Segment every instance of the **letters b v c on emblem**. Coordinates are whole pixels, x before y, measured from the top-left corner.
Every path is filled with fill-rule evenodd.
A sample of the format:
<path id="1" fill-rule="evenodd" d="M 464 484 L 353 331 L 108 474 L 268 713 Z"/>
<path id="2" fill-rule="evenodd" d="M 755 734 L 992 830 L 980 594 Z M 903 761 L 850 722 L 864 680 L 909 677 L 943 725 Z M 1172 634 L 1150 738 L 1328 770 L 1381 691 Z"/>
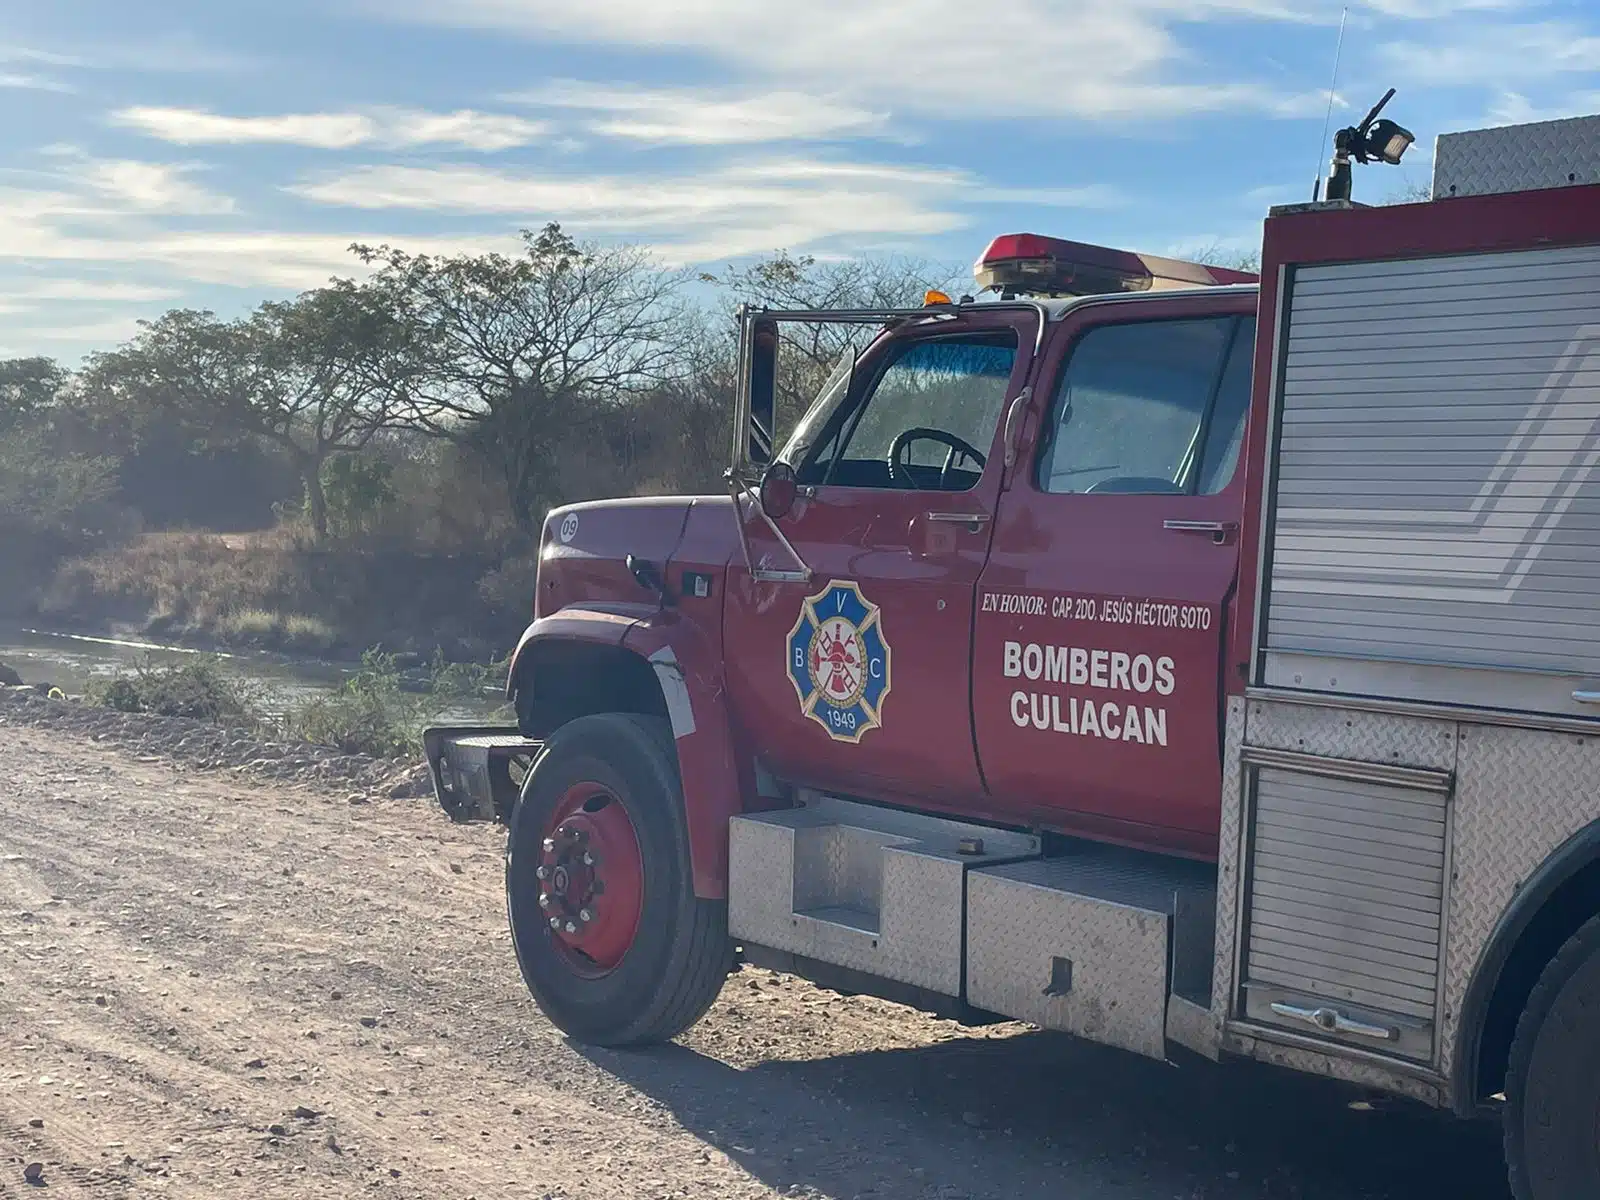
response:
<path id="1" fill-rule="evenodd" d="M 885 638 L 879 608 L 867 600 L 855 582 L 834 580 L 820 592 L 806 598 L 786 644 L 786 670 L 804 716 L 818 722 L 833 740 L 857 743 L 869 731 L 882 725 L 882 708 L 891 686 L 891 649 Z"/>

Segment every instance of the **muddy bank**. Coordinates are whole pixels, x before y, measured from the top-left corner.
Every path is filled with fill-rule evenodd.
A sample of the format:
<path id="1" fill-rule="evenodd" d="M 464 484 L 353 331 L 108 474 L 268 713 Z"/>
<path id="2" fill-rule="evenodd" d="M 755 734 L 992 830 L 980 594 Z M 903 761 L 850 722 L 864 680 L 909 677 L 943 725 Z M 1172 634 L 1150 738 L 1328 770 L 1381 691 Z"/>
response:
<path id="1" fill-rule="evenodd" d="M 29 690 L 0 689 L 0 725 L 13 724 L 78 736 L 150 761 L 158 759 L 200 770 L 229 773 L 254 779 L 298 783 L 345 791 L 364 800 L 375 793 L 395 797 L 432 797 L 424 764 L 350 754 L 300 741 L 270 738 L 251 728 L 223 726 L 187 718 L 123 713 L 73 700 L 47 698 Z"/>
<path id="2" fill-rule="evenodd" d="M 533 591 L 532 565 L 484 553 L 444 553 L 303 544 L 282 530 L 256 534 L 158 533 L 61 562 L 34 597 L 25 616 L 52 626 L 102 634 L 124 633 L 206 649 L 254 649 L 349 660 L 374 646 L 426 656 L 440 650 L 451 661 L 483 661 L 511 645 L 520 631 Z"/>

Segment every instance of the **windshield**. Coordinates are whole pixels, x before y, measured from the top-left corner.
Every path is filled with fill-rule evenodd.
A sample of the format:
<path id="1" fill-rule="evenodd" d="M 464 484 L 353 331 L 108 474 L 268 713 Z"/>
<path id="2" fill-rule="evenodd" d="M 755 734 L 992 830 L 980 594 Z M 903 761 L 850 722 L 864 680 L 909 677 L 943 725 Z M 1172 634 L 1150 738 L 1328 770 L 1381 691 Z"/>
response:
<path id="1" fill-rule="evenodd" d="M 858 356 L 855 347 L 849 347 L 839 357 L 826 381 L 785 445 L 779 460 L 796 467 L 809 455 L 817 437 L 828 424 L 828 420 L 848 395 Z"/>

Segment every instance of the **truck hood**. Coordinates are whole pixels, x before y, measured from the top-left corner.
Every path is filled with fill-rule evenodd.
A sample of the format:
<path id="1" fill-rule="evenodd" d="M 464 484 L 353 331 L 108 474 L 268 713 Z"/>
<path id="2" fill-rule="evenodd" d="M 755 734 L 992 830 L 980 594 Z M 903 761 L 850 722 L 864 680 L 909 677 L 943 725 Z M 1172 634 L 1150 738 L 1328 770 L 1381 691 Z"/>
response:
<path id="1" fill-rule="evenodd" d="M 574 603 L 611 608 L 639 605 L 654 607 L 657 599 L 632 576 L 626 564 L 630 555 L 664 573 L 689 533 L 692 541 L 704 541 L 689 532 L 706 524 L 704 510 L 697 514 L 703 519 L 691 522 L 695 510 L 716 509 L 716 518 L 710 523 L 723 530 L 728 554 L 735 548 L 737 538 L 728 497 L 649 497 L 593 501 L 564 506 L 549 512 L 543 534 L 535 615 L 542 616 Z"/>

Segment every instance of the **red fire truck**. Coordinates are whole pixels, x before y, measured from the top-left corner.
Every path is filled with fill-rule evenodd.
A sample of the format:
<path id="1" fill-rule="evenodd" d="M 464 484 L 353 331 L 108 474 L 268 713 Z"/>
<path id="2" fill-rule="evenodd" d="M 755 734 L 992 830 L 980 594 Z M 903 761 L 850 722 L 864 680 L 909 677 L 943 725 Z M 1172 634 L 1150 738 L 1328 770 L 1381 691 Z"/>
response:
<path id="1" fill-rule="evenodd" d="M 1600 298 L 1600 117 L 1440 136 L 1431 202 L 1376 208 L 1334 198 L 1274 210 L 1266 222 L 1261 278 L 1041 237 L 1000 237 L 977 264 L 988 298 L 869 313 L 745 310 L 730 496 L 609 500 L 552 511 L 544 530 L 534 614 L 509 671 L 518 729 L 433 729 L 427 737 L 438 797 L 456 818 L 506 820 L 509 924 L 525 982 L 548 1017 L 577 1039 L 617 1046 L 671 1038 L 703 1015 L 737 958 L 974 1021 L 999 1015 L 1150 1055 L 1243 1056 L 1386 1090 L 1468 1117 L 1502 1109 L 1511 1181 L 1520 1200 L 1600 1197 Z M 774 438 L 779 345 L 788 322 L 867 324 L 871 342 L 848 357 L 781 445 Z"/>

